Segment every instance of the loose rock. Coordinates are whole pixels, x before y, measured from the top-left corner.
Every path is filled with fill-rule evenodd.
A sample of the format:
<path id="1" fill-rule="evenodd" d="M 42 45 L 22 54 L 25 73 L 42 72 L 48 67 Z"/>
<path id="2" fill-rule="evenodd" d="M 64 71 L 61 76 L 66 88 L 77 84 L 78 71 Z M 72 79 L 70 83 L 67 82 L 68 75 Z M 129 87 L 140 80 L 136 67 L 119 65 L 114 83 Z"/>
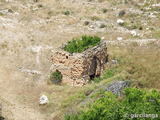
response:
<path id="1" fill-rule="evenodd" d="M 117 37 L 117 40 L 121 41 L 123 38 L 121 37 Z"/>
<path id="2" fill-rule="evenodd" d="M 119 24 L 123 24 L 125 22 L 121 19 L 118 19 L 117 22 Z"/>
<path id="3" fill-rule="evenodd" d="M 49 103 L 48 97 L 46 95 L 42 95 L 39 100 L 39 104 L 42 105 Z"/>
<path id="4" fill-rule="evenodd" d="M 137 35 L 136 31 L 131 31 L 131 35 L 133 36 L 137 36 Z"/>
<path id="5" fill-rule="evenodd" d="M 117 64 L 119 62 L 116 60 L 111 60 L 111 64 Z"/>
<path id="6" fill-rule="evenodd" d="M 129 87 L 130 83 L 129 81 L 118 81 L 114 82 L 106 88 L 106 91 L 110 91 L 114 94 L 116 94 L 120 96 L 122 94 L 122 90 L 125 88 Z"/>

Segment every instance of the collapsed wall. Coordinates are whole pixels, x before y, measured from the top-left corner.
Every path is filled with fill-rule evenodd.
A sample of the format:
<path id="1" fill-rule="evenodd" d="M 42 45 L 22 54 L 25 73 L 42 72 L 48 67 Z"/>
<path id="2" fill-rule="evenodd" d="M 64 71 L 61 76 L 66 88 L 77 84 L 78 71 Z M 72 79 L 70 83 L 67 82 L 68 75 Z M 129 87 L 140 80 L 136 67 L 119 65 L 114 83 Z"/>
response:
<path id="1" fill-rule="evenodd" d="M 73 86 L 82 86 L 86 84 L 87 82 L 96 77 L 100 77 L 105 68 L 105 64 L 107 60 L 107 50 L 106 41 L 105 41 L 100 44 L 84 51 L 85 52 L 77 53 L 72 53 L 72 54 L 66 51 L 65 51 L 61 48 L 57 49 L 53 55 L 52 58 L 53 65 L 52 72 L 56 71 L 54 70 L 59 70 L 63 76 L 62 83 L 64 83 Z"/>

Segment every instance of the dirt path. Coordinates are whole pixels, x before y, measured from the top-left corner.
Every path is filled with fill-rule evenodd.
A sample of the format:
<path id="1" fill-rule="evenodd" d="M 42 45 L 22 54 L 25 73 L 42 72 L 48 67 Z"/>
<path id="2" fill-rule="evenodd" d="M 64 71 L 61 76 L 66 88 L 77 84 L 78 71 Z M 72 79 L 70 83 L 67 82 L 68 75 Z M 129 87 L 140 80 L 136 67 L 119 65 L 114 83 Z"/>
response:
<path id="1" fill-rule="evenodd" d="M 38 98 L 39 94 L 38 93 L 41 92 L 36 90 L 32 92 L 29 93 L 31 94 L 26 94 L 25 91 L 27 92 L 26 82 L 23 81 L 22 76 L 19 72 L 13 71 L 8 69 L 4 67 L 0 67 L 0 102 L 3 106 L 3 110 L 2 113 L 3 115 L 8 117 L 8 119 L 17 120 L 45 120 L 45 116 L 42 114 L 38 108 Z M 29 100 L 30 97 L 35 98 L 37 97 L 37 101 L 35 101 L 34 99 L 34 104 L 28 103 L 28 101 L 32 101 L 33 103 L 33 100 Z M 38 94 L 36 96 L 35 93 L 36 93 Z M 37 105 L 36 103 L 37 102 Z"/>

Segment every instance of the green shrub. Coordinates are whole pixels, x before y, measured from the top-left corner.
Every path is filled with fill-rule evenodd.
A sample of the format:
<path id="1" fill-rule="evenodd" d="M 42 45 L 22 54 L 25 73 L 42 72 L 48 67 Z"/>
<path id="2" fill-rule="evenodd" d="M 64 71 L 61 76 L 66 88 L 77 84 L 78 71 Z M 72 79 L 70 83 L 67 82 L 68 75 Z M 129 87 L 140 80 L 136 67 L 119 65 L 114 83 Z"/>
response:
<path id="1" fill-rule="evenodd" d="M 148 93 L 139 89 L 135 88 L 126 88 L 124 92 L 125 97 L 120 99 L 118 99 L 118 97 L 109 92 L 106 92 L 103 97 L 99 98 L 93 105 L 90 105 L 88 110 L 86 111 L 81 111 L 80 113 L 67 115 L 65 116 L 65 120 L 132 120 L 130 119 L 137 120 L 150 120 L 154 119 L 155 120 L 159 120 L 160 118 L 160 93 L 154 90 L 152 92 Z M 138 117 L 134 114 L 140 115 L 141 114 L 146 114 L 151 116 L 145 117 Z"/>
<path id="2" fill-rule="evenodd" d="M 4 120 L 5 118 L 4 117 L 0 115 L 0 120 Z"/>
<path id="3" fill-rule="evenodd" d="M 55 84 L 60 84 L 62 81 L 62 77 L 63 77 L 60 71 L 57 70 L 51 74 L 50 77 L 50 81 Z"/>
<path id="4" fill-rule="evenodd" d="M 0 14 L 0 16 L 3 16 L 4 15 L 1 11 Z"/>
<path id="5" fill-rule="evenodd" d="M 90 22 L 89 21 L 85 21 L 84 24 L 85 25 L 89 25 Z"/>
<path id="6" fill-rule="evenodd" d="M 118 13 L 119 15 L 119 17 L 121 17 L 125 15 L 127 13 L 123 10 Z"/>
<path id="7" fill-rule="evenodd" d="M 70 15 L 70 11 L 62 11 L 62 14 L 66 15 L 66 16 Z"/>
<path id="8" fill-rule="evenodd" d="M 44 5 L 40 4 L 39 3 L 38 8 L 42 8 L 43 6 Z"/>
<path id="9" fill-rule="evenodd" d="M 97 21 L 101 19 L 97 16 L 92 16 L 91 19 L 93 21 Z"/>
<path id="10" fill-rule="evenodd" d="M 105 8 L 103 8 L 102 11 L 104 13 L 106 13 L 108 10 Z"/>
<path id="11" fill-rule="evenodd" d="M 8 9 L 8 12 L 13 13 L 13 10 L 12 9 Z"/>
<path id="12" fill-rule="evenodd" d="M 96 45 L 100 44 L 100 40 L 102 40 L 98 37 L 96 36 L 92 37 L 94 36 L 88 36 L 84 35 L 84 36 L 81 37 L 83 38 L 75 38 L 77 39 L 73 38 L 70 42 L 69 40 L 67 44 L 63 49 L 71 53 L 80 52 L 82 52 L 89 48 L 90 48 Z"/>
<path id="13" fill-rule="evenodd" d="M 105 28 L 107 26 L 105 24 L 101 24 L 99 28 Z"/>

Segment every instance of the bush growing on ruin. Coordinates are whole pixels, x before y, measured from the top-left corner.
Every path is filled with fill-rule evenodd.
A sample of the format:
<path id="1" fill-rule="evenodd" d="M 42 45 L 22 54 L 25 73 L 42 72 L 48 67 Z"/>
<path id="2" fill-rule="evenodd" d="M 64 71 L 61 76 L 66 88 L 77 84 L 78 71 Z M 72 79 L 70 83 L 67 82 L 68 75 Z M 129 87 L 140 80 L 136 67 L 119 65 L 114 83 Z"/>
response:
<path id="1" fill-rule="evenodd" d="M 80 52 L 82 52 L 89 48 L 94 47 L 96 45 L 100 44 L 101 38 L 100 38 L 96 36 L 87 36 L 85 35 L 80 38 L 73 38 L 70 42 L 69 40 L 67 44 L 63 49 L 71 53 Z"/>
<path id="2" fill-rule="evenodd" d="M 50 81 L 54 84 L 60 84 L 62 81 L 62 77 L 63 77 L 60 71 L 57 70 L 51 74 L 50 77 Z"/>

